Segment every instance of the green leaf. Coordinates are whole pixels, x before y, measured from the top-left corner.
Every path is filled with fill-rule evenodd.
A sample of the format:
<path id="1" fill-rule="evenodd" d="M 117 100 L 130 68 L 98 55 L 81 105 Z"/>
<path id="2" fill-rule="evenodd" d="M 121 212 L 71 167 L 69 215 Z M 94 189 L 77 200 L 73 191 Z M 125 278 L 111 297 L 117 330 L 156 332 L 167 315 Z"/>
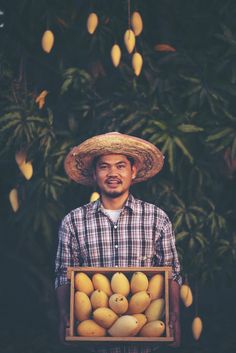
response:
<path id="1" fill-rule="evenodd" d="M 177 126 L 177 129 L 183 132 L 188 133 L 199 132 L 204 130 L 204 129 L 195 125 L 189 124 L 179 124 L 181 125 Z"/>
<path id="2" fill-rule="evenodd" d="M 225 128 L 225 129 L 218 131 L 218 132 L 207 137 L 206 142 L 209 142 L 214 141 L 228 135 L 234 131 L 232 128 Z"/>
<path id="3" fill-rule="evenodd" d="M 183 143 L 178 137 L 174 137 L 174 140 L 175 142 L 182 151 L 186 157 L 188 157 L 189 160 L 192 164 L 193 162 L 193 158 L 192 156 Z"/>

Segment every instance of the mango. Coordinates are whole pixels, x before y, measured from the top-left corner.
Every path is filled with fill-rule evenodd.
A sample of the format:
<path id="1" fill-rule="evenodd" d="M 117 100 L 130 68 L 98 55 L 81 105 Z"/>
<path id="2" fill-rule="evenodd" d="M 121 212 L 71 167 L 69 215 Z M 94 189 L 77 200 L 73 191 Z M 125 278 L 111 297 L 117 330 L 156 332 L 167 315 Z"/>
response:
<path id="1" fill-rule="evenodd" d="M 129 294 L 130 290 L 130 285 L 129 281 L 126 276 L 122 273 L 121 272 L 117 272 L 112 276 L 111 281 L 111 287 L 113 292 L 115 293 L 122 294 L 125 296 L 126 296 Z"/>
<path id="2" fill-rule="evenodd" d="M 79 336 L 88 337 L 102 337 L 106 335 L 106 330 L 95 322 L 94 320 L 86 320 L 82 322 L 77 326 L 77 332 Z"/>
<path id="3" fill-rule="evenodd" d="M 82 321 L 89 319 L 90 316 L 92 311 L 92 306 L 89 297 L 84 292 L 76 291 L 75 294 L 75 316 L 77 320 Z"/>
<path id="4" fill-rule="evenodd" d="M 52 31 L 50 30 L 46 30 L 43 35 L 42 37 L 41 44 L 43 49 L 46 53 L 50 53 L 50 51 L 51 51 L 54 44 L 54 35 Z"/>
<path id="5" fill-rule="evenodd" d="M 121 56 L 121 51 L 119 45 L 115 44 L 112 47 L 111 52 L 111 56 L 112 62 L 115 67 L 119 67 L 118 66 L 120 62 Z"/>
<path id="6" fill-rule="evenodd" d="M 100 198 L 100 194 L 97 192 L 93 192 L 90 197 L 90 202 L 94 202 Z"/>
<path id="7" fill-rule="evenodd" d="M 98 273 L 97 273 L 92 276 L 92 282 L 95 289 L 97 289 L 101 290 L 107 294 L 109 296 L 113 295 L 112 294 L 111 285 L 109 280 L 105 275 Z"/>
<path id="8" fill-rule="evenodd" d="M 193 297 L 191 289 L 187 284 L 183 284 L 182 286 L 181 284 L 180 292 L 180 296 L 185 306 L 188 307 L 192 305 L 193 301 Z"/>
<path id="9" fill-rule="evenodd" d="M 118 315 L 112 310 L 110 308 L 103 307 L 96 309 L 93 313 L 93 318 L 96 323 L 102 327 L 107 329 L 111 327 L 114 322 L 118 319 Z"/>
<path id="10" fill-rule="evenodd" d="M 141 54 L 137 52 L 136 51 L 133 55 L 132 60 L 132 66 L 134 70 L 135 75 L 138 76 L 140 75 L 143 64 L 143 59 Z"/>
<path id="11" fill-rule="evenodd" d="M 147 319 L 145 315 L 143 314 L 134 314 L 131 316 L 133 316 L 137 319 L 138 323 L 137 329 L 133 332 L 132 336 L 136 336 L 144 325 L 147 323 Z"/>
<path id="12" fill-rule="evenodd" d="M 140 291 L 146 291 L 148 287 L 149 282 L 147 276 L 143 273 L 139 271 L 137 272 L 136 272 L 132 275 L 130 285 L 131 289 L 131 293 L 136 293 Z"/>
<path id="13" fill-rule="evenodd" d="M 157 299 L 162 297 L 163 296 L 164 284 L 164 278 L 162 274 L 157 274 L 153 276 L 152 276 L 150 280 L 149 281 L 148 289 L 147 290 L 151 297 L 151 300 Z"/>
<path id="14" fill-rule="evenodd" d="M 82 272 L 77 272 L 75 276 L 75 286 L 76 290 L 86 293 L 89 297 L 91 295 L 94 290 L 94 287 L 92 282 L 88 275 Z"/>
<path id="15" fill-rule="evenodd" d="M 124 41 L 127 51 L 131 54 L 135 46 L 135 42 L 136 42 L 134 33 L 131 29 L 127 29 L 129 30 L 126 30 L 124 37 Z"/>
<path id="16" fill-rule="evenodd" d="M 108 307 L 108 298 L 107 294 L 103 291 L 99 289 L 96 289 L 91 295 L 90 299 L 93 309 L 96 309 L 100 307 Z"/>
<path id="17" fill-rule="evenodd" d="M 31 162 L 29 161 L 27 162 L 23 161 L 19 166 L 19 168 L 22 173 L 27 180 L 30 180 L 33 175 L 33 167 Z"/>
<path id="18" fill-rule="evenodd" d="M 14 188 L 10 191 L 9 196 L 9 200 L 13 211 L 16 212 L 17 212 L 19 208 L 18 193 L 17 189 L 15 188 Z"/>
<path id="19" fill-rule="evenodd" d="M 164 310 L 165 302 L 163 298 L 159 298 L 152 301 L 145 311 L 145 313 L 148 322 L 153 321 L 159 320 L 161 319 L 164 312 Z"/>
<path id="20" fill-rule="evenodd" d="M 165 330 L 165 326 L 164 322 L 160 321 L 161 320 L 157 320 L 155 321 L 151 321 L 144 325 L 139 334 L 139 336 L 150 337 L 158 337 L 162 336 Z"/>
<path id="21" fill-rule="evenodd" d="M 139 12 L 135 11 L 136 12 L 133 12 L 131 19 L 131 23 L 135 36 L 139 36 L 141 33 L 143 29 L 143 22 L 141 16 Z"/>
<path id="22" fill-rule="evenodd" d="M 88 16 L 87 23 L 87 29 L 90 34 L 93 34 L 95 31 L 97 27 L 98 23 L 98 17 L 96 13 L 92 13 Z"/>
<path id="23" fill-rule="evenodd" d="M 111 327 L 108 331 L 109 335 L 113 336 L 114 337 L 125 337 L 132 336 L 136 330 L 138 326 L 138 322 L 136 318 L 130 315 L 124 315 L 120 317 L 119 317 Z"/>
<path id="24" fill-rule="evenodd" d="M 132 295 L 131 299 L 130 297 L 128 312 L 131 314 L 136 314 L 143 313 L 149 305 L 151 301 L 150 294 L 145 291 L 141 291 Z"/>
<path id="25" fill-rule="evenodd" d="M 203 326 L 201 318 L 198 316 L 196 316 L 193 321 L 192 324 L 192 330 L 193 336 L 195 340 L 199 340 L 200 337 L 202 332 Z"/>
<path id="26" fill-rule="evenodd" d="M 128 301 L 126 297 L 124 295 L 115 293 L 109 299 L 109 307 L 116 313 L 121 315 L 122 314 L 126 313 L 126 312 L 128 309 Z"/>

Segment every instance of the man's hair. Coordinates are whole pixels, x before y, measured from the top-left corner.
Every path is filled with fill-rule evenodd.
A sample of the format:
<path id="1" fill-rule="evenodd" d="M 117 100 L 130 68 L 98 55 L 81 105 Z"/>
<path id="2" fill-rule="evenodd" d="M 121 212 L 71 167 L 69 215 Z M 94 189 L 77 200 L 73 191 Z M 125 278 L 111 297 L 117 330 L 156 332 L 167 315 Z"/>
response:
<path id="1" fill-rule="evenodd" d="M 95 170 L 96 166 L 98 161 L 101 156 L 95 156 L 92 163 L 92 169 Z M 133 158 L 129 156 L 125 155 L 129 161 L 131 165 L 131 167 L 133 166 L 135 162 Z"/>

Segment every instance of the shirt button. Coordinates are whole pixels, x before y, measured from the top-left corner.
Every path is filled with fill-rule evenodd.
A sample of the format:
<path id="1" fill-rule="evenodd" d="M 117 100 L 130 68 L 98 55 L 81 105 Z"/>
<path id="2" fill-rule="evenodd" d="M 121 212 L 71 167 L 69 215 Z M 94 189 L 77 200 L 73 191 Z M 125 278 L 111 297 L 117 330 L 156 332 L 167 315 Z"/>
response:
<path id="1" fill-rule="evenodd" d="M 117 225 L 114 225 L 114 228 L 117 229 Z"/>
<path id="2" fill-rule="evenodd" d="M 115 267 L 118 267 L 118 265 L 115 265 Z"/>
<path id="3" fill-rule="evenodd" d="M 118 248 L 118 245 L 116 243 L 115 248 Z"/>

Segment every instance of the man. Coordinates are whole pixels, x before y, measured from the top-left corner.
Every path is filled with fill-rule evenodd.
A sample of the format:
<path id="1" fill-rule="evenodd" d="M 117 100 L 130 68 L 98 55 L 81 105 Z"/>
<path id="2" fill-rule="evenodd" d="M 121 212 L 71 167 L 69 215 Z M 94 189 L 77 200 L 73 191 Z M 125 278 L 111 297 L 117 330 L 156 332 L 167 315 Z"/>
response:
<path id="1" fill-rule="evenodd" d="M 175 242 L 170 221 L 164 211 L 154 205 L 134 198 L 130 193 L 129 189 L 132 184 L 146 180 L 150 178 L 160 171 L 163 165 L 163 155 L 154 145 L 142 139 L 118 133 L 108 133 L 90 138 L 78 146 L 73 148 L 66 158 L 65 163 L 65 169 L 69 177 L 79 183 L 89 186 L 96 185 L 100 192 L 100 199 L 71 211 L 63 220 L 59 233 L 59 241 L 56 262 L 56 292 L 59 306 L 60 324 L 60 337 L 63 342 L 65 335 L 65 328 L 68 317 L 69 285 L 66 275 L 67 266 L 117 267 L 128 266 L 172 266 L 172 278 L 170 282 L 170 326 L 176 341 L 171 345 L 177 347 L 180 343 L 179 296 L 179 286 L 181 282 L 179 263 L 175 246 Z M 151 345 L 140 348 L 125 345 L 124 347 L 111 347 L 105 351 L 113 353 L 125 352 L 142 352 L 146 353 L 152 351 L 155 347 Z"/>

